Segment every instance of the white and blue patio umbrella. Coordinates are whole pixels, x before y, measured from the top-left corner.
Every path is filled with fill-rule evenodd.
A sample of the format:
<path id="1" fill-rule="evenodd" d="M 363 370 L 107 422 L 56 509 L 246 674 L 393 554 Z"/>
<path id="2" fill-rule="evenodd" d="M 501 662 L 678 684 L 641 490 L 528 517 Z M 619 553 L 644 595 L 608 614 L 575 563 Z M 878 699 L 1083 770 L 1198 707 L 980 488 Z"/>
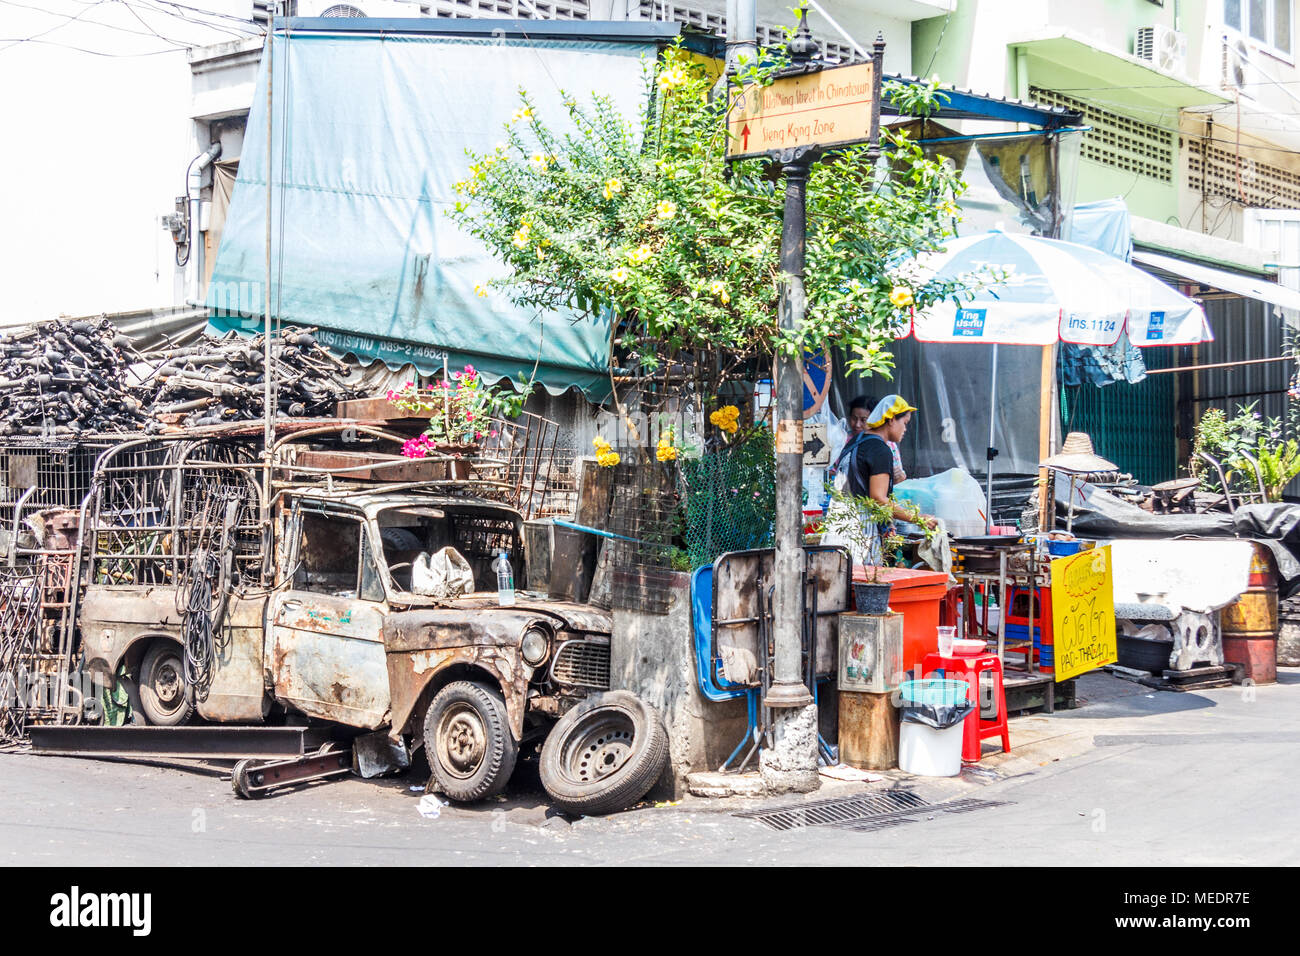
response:
<path id="1" fill-rule="evenodd" d="M 1060 341 L 1087 346 L 1113 346 L 1125 330 L 1131 343 L 1139 347 L 1191 344 L 1214 339 L 1201 306 L 1151 275 L 1099 250 L 1064 241 L 995 231 L 951 240 L 943 251 L 918 258 L 915 271 L 918 284 L 934 279 L 959 279 L 973 275 L 984 284 L 958 302 L 947 301 L 916 313 L 897 337 L 911 334 L 921 342 L 993 344 L 986 516 L 988 531 L 992 526 L 992 484 L 998 344 L 1048 346 Z"/>
<path id="2" fill-rule="evenodd" d="M 1009 344 L 1046 346 L 1059 341 L 1080 345 L 1113 346 L 1126 328 L 1131 342 L 1138 347 L 1190 344 L 1214 339 L 1200 305 L 1149 274 L 1099 250 L 1059 240 L 994 232 L 949 240 L 944 251 L 920 257 L 916 263 L 922 280 L 984 276 L 985 286 L 974 290 L 971 300 L 947 301 L 915 315 L 907 331 L 923 342 Z"/>

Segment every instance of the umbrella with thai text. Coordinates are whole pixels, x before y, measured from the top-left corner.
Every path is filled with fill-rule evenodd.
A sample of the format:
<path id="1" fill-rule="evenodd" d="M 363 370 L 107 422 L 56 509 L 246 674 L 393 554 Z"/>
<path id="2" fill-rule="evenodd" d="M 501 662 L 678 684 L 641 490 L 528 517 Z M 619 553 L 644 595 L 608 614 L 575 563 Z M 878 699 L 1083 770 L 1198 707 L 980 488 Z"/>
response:
<path id="1" fill-rule="evenodd" d="M 986 520 L 992 530 L 992 460 L 996 456 L 994 403 L 997 391 L 997 345 L 1049 346 L 1059 341 L 1086 346 L 1113 346 L 1126 331 L 1130 342 L 1139 347 L 1191 344 L 1214 339 L 1201 306 L 1148 273 L 1103 252 L 1066 241 L 994 231 L 950 240 L 942 251 L 922 256 L 899 272 L 919 285 L 934 280 L 957 280 L 971 291 L 914 314 L 898 334 L 899 339 L 911 334 L 920 342 L 993 344 Z"/>

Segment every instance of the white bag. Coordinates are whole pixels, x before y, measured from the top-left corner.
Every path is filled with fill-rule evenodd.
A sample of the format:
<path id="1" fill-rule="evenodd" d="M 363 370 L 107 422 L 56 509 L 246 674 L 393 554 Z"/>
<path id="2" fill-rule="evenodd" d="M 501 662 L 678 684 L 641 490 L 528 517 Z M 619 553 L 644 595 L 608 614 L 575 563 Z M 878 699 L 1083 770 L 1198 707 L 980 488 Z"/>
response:
<path id="1" fill-rule="evenodd" d="M 447 546 L 431 557 L 426 551 L 417 556 L 412 566 L 412 590 L 415 594 L 447 600 L 474 592 L 474 580 L 472 568 L 467 561 L 455 548 Z"/>

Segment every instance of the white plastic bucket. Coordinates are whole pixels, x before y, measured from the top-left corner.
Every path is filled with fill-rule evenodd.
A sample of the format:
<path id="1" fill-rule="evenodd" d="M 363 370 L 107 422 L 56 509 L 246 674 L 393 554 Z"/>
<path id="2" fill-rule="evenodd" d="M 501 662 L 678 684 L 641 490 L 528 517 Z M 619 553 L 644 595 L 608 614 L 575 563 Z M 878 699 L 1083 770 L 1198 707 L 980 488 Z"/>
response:
<path id="1" fill-rule="evenodd" d="M 900 728 L 899 769 L 916 775 L 942 777 L 959 775 L 961 768 L 962 737 L 964 721 L 942 730 L 918 723 L 903 721 Z"/>

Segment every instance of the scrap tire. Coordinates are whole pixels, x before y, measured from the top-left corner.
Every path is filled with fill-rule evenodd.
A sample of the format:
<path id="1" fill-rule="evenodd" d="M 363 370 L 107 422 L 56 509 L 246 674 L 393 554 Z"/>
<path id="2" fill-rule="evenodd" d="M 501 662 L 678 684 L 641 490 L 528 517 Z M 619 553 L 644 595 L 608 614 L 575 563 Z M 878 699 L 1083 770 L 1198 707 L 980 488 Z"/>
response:
<path id="1" fill-rule="evenodd" d="M 518 753 L 518 744 L 511 732 L 504 699 L 496 689 L 485 684 L 467 681 L 455 681 L 442 688 L 433 699 L 426 714 L 423 732 L 426 756 L 437 789 L 451 799 L 460 802 L 470 802 L 494 796 L 504 789 L 514 769 Z"/>
<path id="2" fill-rule="evenodd" d="M 188 721 L 194 709 L 192 689 L 186 686 L 184 678 L 184 651 L 178 643 L 162 638 L 151 642 L 141 661 L 137 686 L 141 710 L 148 724 L 156 726 L 178 726 Z"/>
<path id="3" fill-rule="evenodd" d="M 600 815 L 627 809 L 644 797 L 663 775 L 669 760 L 668 735 L 656 711 L 632 692 L 620 690 L 591 696 L 568 712 L 555 725 L 543 744 L 539 769 L 542 784 L 557 808 L 574 815 Z"/>

